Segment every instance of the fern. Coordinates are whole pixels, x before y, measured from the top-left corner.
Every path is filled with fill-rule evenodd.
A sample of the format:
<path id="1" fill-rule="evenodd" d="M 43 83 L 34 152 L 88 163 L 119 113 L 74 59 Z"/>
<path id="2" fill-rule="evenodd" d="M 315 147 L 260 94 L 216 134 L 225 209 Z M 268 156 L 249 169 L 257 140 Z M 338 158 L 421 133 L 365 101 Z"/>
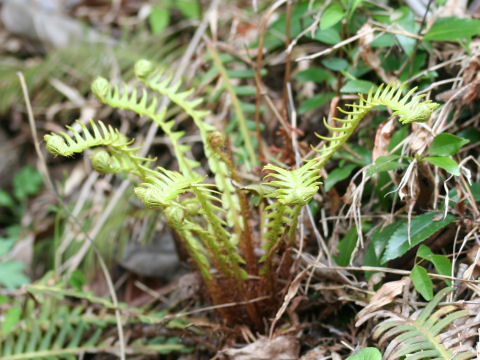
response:
<path id="1" fill-rule="evenodd" d="M 416 121 L 427 121 L 439 105 L 428 100 L 422 102 L 422 96 L 412 96 L 416 88 L 409 91 L 406 95 L 402 95 L 405 85 L 399 85 L 395 83 L 391 83 L 386 86 L 381 85 L 375 92 L 371 89 L 366 98 L 361 95 L 359 103 L 346 105 L 353 110 L 347 111 L 337 108 L 347 115 L 346 119 L 335 118 L 334 120 L 342 124 L 340 127 L 333 127 L 324 120 L 325 127 L 332 132 L 329 137 L 316 135 L 326 142 L 318 151 L 318 156 L 308 161 L 301 167 L 295 170 L 286 170 L 276 166 L 268 165 L 263 169 L 274 172 L 269 174 L 264 178 L 275 177 L 277 181 L 269 182 L 277 189 L 269 196 L 278 200 L 267 207 L 267 220 L 265 237 L 267 242 L 265 246 L 267 254 L 261 259 L 265 260 L 272 257 L 272 252 L 284 236 L 287 224 L 291 224 L 288 236 L 291 240 L 296 227 L 296 220 L 301 208 L 312 199 L 318 188 L 318 172 L 332 156 L 347 141 L 366 114 L 377 106 L 383 105 L 392 109 L 402 123 L 406 124 Z"/>
<path id="2" fill-rule="evenodd" d="M 111 336 L 104 336 L 117 326 L 115 316 L 105 311 L 97 313 L 82 305 L 73 305 L 61 299 L 64 294 L 75 294 L 82 298 L 95 301 L 95 298 L 70 290 L 63 290 L 63 286 L 59 284 L 51 285 L 45 288 L 55 296 L 46 295 L 41 290 L 43 285 L 33 285 L 31 289 L 37 301 L 27 297 L 24 302 L 21 318 L 9 333 L 0 335 L 0 358 L 4 360 L 47 359 L 51 360 L 62 359 L 73 360 L 86 353 L 117 352 L 118 346 Z M 180 344 L 171 344 L 151 345 L 144 339 L 137 339 L 133 337 L 127 345 L 128 351 L 133 354 L 179 351 L 186 351 L 185 347 Z M 124 324 L 142 322 L 137 318 L 123 318 Z M 103 305 L 107 302 L 102 299 L 98 304 Z M 38 301 L 41 306 L 36 306 Z M 112 303 L 110 309 L 114 308 Z"/>
<path id="3" fill-rule="evenodd" d="M 365 115 L 378 106 L 385 106 L 393 110 L 393 115 L 399 115 L 399 121 L 405 124 L 415 122 L 424 122 L 431 118 L 432 112 L 440 105 L 429 100 L 425 101 L 421 101 L 424 96 L 412 96 L 416 88 L 411 89 L 406 95 L 402 95 L 405 88 L 406 84 L 400 85 L 398 83 L 392 82 L 386 86 L 380 85 L 376 91 L 372 88 L 365 99 L 360 93 L 360 100 L 358 104 L 351 104 L 346 106 L 352 109 L 348 111 L 338 108 L 339 111 L 347 115 L 347 119 L 334 118 L 335 121 L 343 124 L 337 128 L 329 125 L 324 118 L 324 126 L 333 133 L 328 137 L 317 135 L 320 139 L 327 141 L 322 147 L 318 150 L 319 155 L 316 160 L 318 168 L 322 168 L 335 152 L 346 142 Z"/>
<path id="4" fill-rule="evenodd" d="M 290 171 L 271 165 L 264 166 L 264 170 L 273 171 L 264 177 L 266 178 L 275 178 L 267 184 L 277 189 L 268 195 L 276 200 L 266 208 L 267 216 L 266 232 L 264 236 L 267 241 L 265 245 L 266 254 L 260 259 L 267 262 L 263 270 L 268 272 L 271 266 L 272 256 L 279 243 L 282 239 L 286 228 L 289 227 L 288 240 L 289 245 L 293 244 L 299 214 L 304 205 L 306 205 L 318 191 L 320 185 L 318 171 L 315 170 L 315 161 L 308 161 L 305 165 L 298 169 Z"/>
<path id="5" fill-rule="evenodd" d="M 459 346 L 456 348 L 447 348 L 442 342 L 441 335 L 447 326 L 451 325 L 455 320 L 467 317 L 469 313 L 465 310 L 459 310 L 455 305 L 450 305 L 444 306 L 434 312 L 435 308 L 447 292 L 451 291 L 451 288 L 445 288 L 438 292 L 433 299 L 422 311 L 416 318 L 412 317 L 405 317 L 399 314 L 391 313 L 388 319 L 381 322 L 375 329 L 373 333 L 374 340 L 381 337 L 379 341 L 380 345 L 389 342 L 384 354 L 383 359 L 395 359 L 405 357 L 408 359 L 437 359 L 454 360 L 471 359 L 477 357 L 473 352 L 464 350 Z"/>
<path id="6" fill-rule="evenodd" d="M 263 281 L 253 285 L 251 275 L 258 276 L 258 263 L 253 251 L 254 247 L 250 236 L 245 235 L 248 231 L 248 209 L 245 195 L 233 187 L 232 178 L 239 182 L 234 166 L 222 150 L 224 137 L 203 120 L 208 112 L 198 109 L 202 99 L 191 99 L 192 91 L 179 91 L 180 83 L 173 84 L 170 77 L 147 61 L 141 60 L 135 66 L 135 75 L 147 88 L 139 93 L 135 86 L 112 86 L 106 79 L 100 78 L 94 82 L 92 89 L 99 99 L 112 107 L 131 110 L 139 115 L 148 117 L 157 124 L 169 138 L 179 165 L 179 172 L 161 168 L 151 169 L 149 166 L 153 159 L 137 156 L 138 148 L 132 147 L 132 142 L 116 130 L 101 123 L 91 122 L 91 130 L 81 124 L 80 132 L 70 128 L 72 136 L 65 133 L 46 135 L 47 149 L 55 155 L 69 156 L 92 147 L 103 147 L 92 155 L 92 164 L 99 172 L 110 173 L 124 172 L 137 176 L 143 181 L 134 190 L 146 207 L 162 210 L 170 227 L 174 229 L 199 270 L 211 296 L 215 303 L 246 301 L 245 308 L 251 321 L 259 330 L 262 326 L 257 305 L 247 301 L 266 293 L 273 294 L 275 279 L 272 271 L 275 264 L 275 253 L 281 247 L 288 249 L 294 245 L 298 221 L 302 208 L 310 202 L 319 189 L 319 171 L 328 159 L 344 144 L 367 113 L 377 106 L 384 105 L 390 107 L 403 123 L 428 120 L 432 112 L 438 105 L 412 95 L 414 90 L 402 96 L 403 86 L 391 84 L 370 92 L 366 98 L 361 97 L 359 104 L 349 106 L 346 119 L 334 119 L 343 125 L 337 128 L 324 124 L 332 133 L 330 137 L 319 137 L 327 141 L 319 151 L 319 155 L 307 161 L 299 169 L 287 170 L 278 166 L 268 165 L 263 168 L 269 173 L 264 177 L 265 184 L 260 186 L 271 203 L 265 208 L 267 222 L 261 230 L 262 242 L 265 253 L 258 261 L 263 262 L 261 273 L 267 281 L 268 289 L 262 288 Z M 196 170 L 199 163 L 187 157 L 190 147 L 179 142 L 184 132 L 174 130 L 175 121 L 166 119 L 166 111 L 158 108 L 160 96 L 166 96 L 192 118 L 200 133 L 209 167 L 215 177 L 215 184 L 206 184 Z M 241 315 L 223 310 L 228 320 L 245 317 Z M 216 268 L 218 275 L 213 275 Z"/>
<path id="7" fill-rule="evenodd" d="M 236 224 L 239 228 L 244 228 L 238 215 L 240 208 L 240 203 L 230 179 L 231 175 L 229 171 L 228 167 L 215 150 L 217 139 L 212 141 L 211 135 L 216 128 L 202 120 L 210 112 L 195 109 L 204 101 L 200 98 L 188 100 L 194 90 L 178 92 L 181 82 L 171 85 L 171 76 L 165 76 L 164 72 L 155 69 L 152 63 L 146 60 L 140 60 L 135 67 L 136 76 L 148 87 L 154 90 L 160 94 L 168 97 L 178 106 L 184 110 L 193 120 L 199 130 L 203 143 L 205 155 L 208 161 L 209 166 L 214 175 L 217 186 L 221 194 L 221 198 L 223 207 L 227 213 L 227 220 L 230 225 Z"/>

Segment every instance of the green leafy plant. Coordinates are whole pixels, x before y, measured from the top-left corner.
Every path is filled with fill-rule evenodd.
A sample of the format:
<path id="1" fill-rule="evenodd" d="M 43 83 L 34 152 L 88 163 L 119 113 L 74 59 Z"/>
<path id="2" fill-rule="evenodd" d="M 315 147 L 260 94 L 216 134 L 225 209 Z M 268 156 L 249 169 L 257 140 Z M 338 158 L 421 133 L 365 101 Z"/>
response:
<path id="1" fill-rule="evenodd" d="M 113 312 L 116 307 L 106 299 L 96 297 L 91 293 L 68 288 L 64 282 L 56 280 L 48 273 L 44 278 L 34 285 L 27 287 L 31 295 L 20 299 L 4 298 L 3 305 L 7 307 L 0 330 L 0 358 L 7 360 L 40 359 L 74 359 L 86 353 L 115 353 L 119 346 L 117 340 L 109 334 L 112 330 L 114 335 L 117 320 Z M 127 340 L 126 349 L 130 354 L 167 354 L 175 351 L 188 353 L 189 349 L 180 343 L 178 338 L 157 338 L 141 336 L 134 336 Z M 161 314 L 151 315 L 144 314 L 139 310 L 130 307 L 128 316 L 122 316 L 122 322 L 125 327 L 148 323 L 157 323 L 163 320 Z M 103 311 L 94 311 L 87 304 L 100 305 Z M 76 299 L 82 299 L 82 304 L 75 302 Z M 127 309 L 126 304 L 120 304 L 121 308 Z"/>
<path id="2" fill-rule="evenodd" d="M 302 208 L 310 202 L 319 188 L 319 171 L 333 154 L 339 150 L 369 111 L 381 105 L 391 108 L 403 124 L 428 120 L 437 104 L 413 95 L 415 88 L 403 95 L 404 87 L 397 84 L 381 85 L 376 91 L 372 88 L 366 97 L 360 95 L 360 103 L 347 105 L 347 110 L 338 109 L 347 115 L 345 119 L 335 118 L 340 127 L 334 127 L 325 122 L 325 126 L 332 134 L 328 137 L 318 135 L 325 142 L 317 149 L 318 155 L 306 161 L 301 167 L 292 170 L 269 164 L 263 168 L 266 173 L 264 185 L 256 186 L 269 203 L 261 216 L 265 221 L 259 229 L 261 236 L 259 243 L 253 238 L 249 220 L 252 213 L 245 192 L 233 186 L 233 180 L 239 182 L 235 167 L 224 148 L 224 137 L 204 120 L 208 112 L 198 109 L 202 99 L 191 99 L 192 91 L 180 91 L 180 83 L 172 83 L 170 76 L 147 60 L 140 60 L 135 67 L 136 77 L 148 88 L 138 91 L 134 85 L 112 86 L 106 79 L 100 78 L 92 84 L 92 91 L 103 102 L 115 108 L 131 110 L 141 116 L 148 116 L 169 137 L 172 149 L 178 163 L 178 171 L 150 167 L 154 159 L 141 157 L 132 142 L 112 127 L 92 121 L 89 128 L 80 124 L 80 131 L 69 127 L 70 133 L 45 135 L 47 150 L 56 155 L 70 156 L 90 148 L 97 148 L 91 156 L 92 166 L 101 173 L 125 173 L 134 175 L 142 181 L 135 186 L 135 192 L 146 207 L 162 210 L 170 227 L 175 231 L 201 274 L 210 295 L 215 303 L 244 302 L 240 307 L 243 311 L 221 308 L 220 311 L 230 323 L 250 323 L 258 329 L 262 328 L 262 317 L 268 315 L 277 304 L 277 297 L 273 296 L 279 289 L 279 282 L 291 265 L 289 250 L 295 245 L 297 225 Z M 210 170 L 214 176 L 215 184 L 207 183 L 197 170 L 199 163 L 188 157 L 190 147 L 179 142 L 184 133 L 176 130 L 174 121 L 166 119 L 166 110 L 159 110 L 159 96 L 166 96 L 192 118 L 199 131 Z M 254 250 L 263 246 L 264 254 L 258 259 Z M 268 298 L 262 302 L 250 302 L 249 300 L 263 296 Z M 281 251 L 286 260 L 282 262 L 276 255 Z"/>
<path id="3" fill-rule="evenodd" d="M 388 340 L 388 345 L 383 355 L 384 359 L 410 358 L 427 359 L 453 359 L 457 360 L 464 359 L 471 359 L 477 357 L 474 353 L 461 347 L 464 340 L 458 333 L 454 336 L 448 333 L 448 326 L 452 324 L 455 320 L 465 318 L 469 315 L 467 310 L 458 309 L 455 305 L 446 305 L 434 311 L 441 300 L 452 288 L 444 288 L 436 294 L 432 301 L 416 316 L 407 317 L 400 314 L 387 312 L 382 309 L 382 315 L 388 317 L 378 324 L 374 330 L 373 335 L 373 339 L 379 339 L 379 345 L 385 344 Z M 449 342 L 448 348 L 445 344 L 449 340 L 455 340 Z"/>
<path id="4" fill-rule="evenodd" d="M 0 216 L 0 224 L 4 224 L 5 231 L 0 237 L 0 258 L 8 256 L 9 251 L 13 248 L 17 239 L 20 235 L 20 223 L 27 206 L 28 198 L 36 194 L 40 191 L 43 184 L 43 179 L 39 172 L 31 166 L 26 166 L 15 174 L 13 180 L 13 188 L 11 193 L 4 190 L 0 189 L 0 209 L 2 209 Z M 10 289 L 13 289 L 30 282 L 29 278 L 23 274 L 25 264 L 19 261 L 11 260 L 0 260 L 0 285 Z"/>

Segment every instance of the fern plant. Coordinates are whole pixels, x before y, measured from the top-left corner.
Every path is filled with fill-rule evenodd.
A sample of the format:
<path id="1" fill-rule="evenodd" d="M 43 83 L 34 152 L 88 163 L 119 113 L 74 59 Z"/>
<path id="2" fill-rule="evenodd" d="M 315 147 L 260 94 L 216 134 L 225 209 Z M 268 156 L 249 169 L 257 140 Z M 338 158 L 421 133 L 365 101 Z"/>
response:
<path id="1" fill-rule="evenodd" d="M 466 340 L 457 333 L 453 336 L 444 330 L 456 320 L 464 318 L 469 315 L 467 310 L 459 309 L 453 305 L 446 305 L 434 311 L 437 306 L 446 293 L 452 290 L 451 288 L 445 288 L 438 292 L 429 304 L 415 317 L 406 317 L 402 315 L 394 313 L 388 313 L 387 319 L 384 320 L 377 325 L 373 333 L 373 339 L 379 339 L 380 346 L 389 342 L 383 355 L 383 359 L 396 359 L 405 357 L 407 359 L 431 359 L 462 360 L 476 358 L 476 354 L 469 350 L 462 348 L 461 343 Z M 452 340 L 448 348 L 444 343 L 448 340 Z M 385 315 L 386 311 L 381 311 L 381 315 Z"/>
<path id="2" fill-rule="evenodd" d="M 437 104 L 413 95 L 414 89 L 402 96 L 404 87 L 394 83 L 370 92 L 366 98 L 361 97 L 358 104 L 348 105 L 347 119 L 334 119 L 343 125 L 337 128 L 324 123 L 332 133 L 330 137 L 318 136 L 326 142 L 318 151 L 319 155 L 307 160 L 299 169 L 286 169 L 272 165 L 265 166 L 265 196 L 270 202 L 265 211 L 266 224 L 260 231 L 261 239 L 255 243 L 249 223 L 250 209 L 244 192 L 234 187 L 232 180 L 239 182 L 234 165 L 223 149 L 224 139 L 205 119 L 208 112 L 198 109 L 202 99 L 191 99 L 192 91 L 180 91 L 180 83 L 172 84 L 170 76 L 147 60 L 140 60 L 135 67 L 136 76 L 146 87 L 140 92 L 133 85 L 113 86 L 105 79 L 99 78 L 93 83 L 92 90 L 101 101 L 115 108 L 131 110 L 154 121 L 169 139 L 178 164 L 178 171 L 152 167 L 153 159 L 140 156 L 130 140 L 116 130 L 99 122 L 90 122 L 90 129 L 80 124 L 80 130 L 69 129 L 71 133 L 45 135 L 47 149 L 54 155 L 70 156 L 90 148 L 96 148 L 91 158 L 93 167 L 101 173 L 125 173 L 134 175 L 142 181 L 135 187 L 135 193 L 147 207 L 163 211 L 170 226 L 175 231 L 201 274 L 210 295 L 215 303 L 242 302 L 241 310 L 222 308 L 221 312 L 230 323 L 250 323 L 260 330 L 263 326 L 262 318 L 275 308 L 278 297 L 274 296 L 278 277 L 283 272 L 276 269 L 278 249 L 290 249 L 295 243 L 297 223 L 302 208 L 311 201 L 320 186 L 319 171 L 330 157 L 344 144 L 367 113 L 379 105 L 390 107 L 403 123 L 428 120 Z M 200 133 L 209 167 L 214 176 L 214 184 L 207 183 L 197 170 L 199 163 L 188 157 L 190 147 L 179 142 L 184 133 L 174 129 L 175 122 L 166 118 L 166 111 L 159 109 L 159 96 L 166 96 L 192 118 Z M 254 250 L 262 245 L 265 254 L 258 259 Z M 269 300 L 253 303 L 248 300 L 267 295 Z"/>
<path id="3" fill-rule="evenodd" d="M 114 336 L 117 319 L 113 313 L 115 306 L 105 299 L 99 298 L 74 290 L 65 288 L 65 284 L 57 282 L 53 285 L 51 277 L 47 275 L 39 283 L 29 287 L 30 295 L 25 297 L 21 300 L 10 300 L 11 307 L 5 312 L 3 330 L 0 334 L 0 358 L 4 360 L 47 359 L 53 360 L 60 359 L 76 359 L 87 353 L 117 353 L 119 345 Z M 190 350 L 173 338 L 160 343 L 142 336 L 134 336 L 128 339 L 126 350 L 130 354 L 185 352 Z M 122 316 L 122 322 L 125 327 L 132 326 L 139 323 L 152 323 L 152 319 L 142 314 L 135 314 L 130 310 L 130 316 Z M 76 298 L 84 300 L 81 305 L 69 300 Z M 13 322 L 13 315 L 7 321 L 8 313 L 18 313 Z M 92 308 L 100 306 L 103 311 L 96 311 Z M 44 279 L 49 279 L 48 286 Z M 9 326 L 4 325 L 8 322 Z"/>

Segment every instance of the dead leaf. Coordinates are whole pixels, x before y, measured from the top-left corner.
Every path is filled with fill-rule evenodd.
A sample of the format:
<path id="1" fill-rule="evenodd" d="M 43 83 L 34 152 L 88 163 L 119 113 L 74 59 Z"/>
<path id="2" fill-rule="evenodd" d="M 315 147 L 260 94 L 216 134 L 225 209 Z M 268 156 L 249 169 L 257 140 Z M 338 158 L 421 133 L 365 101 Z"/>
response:
<path id="1" fill-rule="evenodd" d="M 404 287 L 408 282 L 409 278 L 405 277 L 400 280 L 386 283 L 380 288 L 370 300 L 369 304 L 357 314 L 357 321 L 354 326 L 358 327 L 368 320 L 368 315 L 386 305 L 392 302 L 396 297 L 402 293 Z"/>
<path id="2" fill-rule="evenodd" d="M 226 349 L 220 353 L 230 360 L 295 360 L 299 358 L 300 347 L 298 339 L 291 336 L 280 336 L 273 339 L 262 338 L 240 349 Z"/>
<path id="3" fill-rule="evenodd" d="M 383 123 L 377 129 L 375 140 L 374 147 L 372 155 L 373 162 L 375 162 L 380 156 L 384 156 L 388 154 L 388 149 L 390 142 L 390 140 L 395 128 L 394 126 L 394 122 L 393 118 Z"/>

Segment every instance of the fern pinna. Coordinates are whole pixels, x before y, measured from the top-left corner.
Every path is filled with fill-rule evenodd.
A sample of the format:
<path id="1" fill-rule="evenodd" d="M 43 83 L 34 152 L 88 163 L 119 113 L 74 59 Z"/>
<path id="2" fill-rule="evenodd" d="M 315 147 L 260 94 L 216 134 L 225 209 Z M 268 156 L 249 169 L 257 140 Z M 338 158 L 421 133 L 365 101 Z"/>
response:
<path id="1" fill-rule="evenodd" d="M 93 166 L 97 171 L 105 173 L 129 173 L 141 179 L 141 183 L 135 187 L 135 193 L 147 207 L 162 210 L 171 228 L 175 230 L 200 272 L 210 295 L 216 304 L 235 301 L 246 303 L 243 311 L 222 309 L 222 313 L 231 322 L 249 322 L 259 328 L 263 327 L 261 319 L 278 299 L 274 294 L 278 271 L 275 271 L 276 253 L 280 248 L 289 249 L 295 244 L 298 218 L 303 207 L 310 202 L 320 186 L 319 171 L 329 158 L 344 144 L 367 113 L 379 105 L 390 107 L 403 123 L 428 120 L 437 105 L 413 95 L 414 88 L 403 97 L 404 86 L 390 84 L 370 92 L 366 98 L 361 96 L 358 104 L 348 105 L 349 111 L 340 110 L 347 115 L 346 119 L 334 119 L 343 125 L 337 128 L 324 124 L 332 133 L 330 137 L 319 137 L 326 142 L 318 151 L 319 155 L 308 160 L 300 168 L 291 170 L 272 165 L 265 166 L 265 195 L 270 203 L 266 208 L 264 229 L 260 229 L 261 243 L 255 243 L 250 233 L 248 220 L 249 208 L 245 193 L 233 186 L 233 180 L 239 182 L 233 165 L 222 149 L 224 137 L 205 121 L 208 112 L 197 109 L 202 99 L 191 99 L 192 91 L 180 91 L 180 83 L 172 84 L 171 77 L 143 59 L 135 65 L 136 77 L 147 87 L 139 92 L 134 85 L 112 86 L 106 79 L 100 78 L 93 83 L 92 90 L 101 101 L 115 108 L 131 110 L 154 121 L 170 140 L 171 147 L 178 162 L 179 171 L 150 167 L 154 159 L 139 156 L 131 141 L 113 128 L 91 120 L 90 129 L 79 123 L 79 129 L 68 128 L 73 135 L 63 133 L 46 135 L 47 149 L 55 155 L 70 156 L 90 148 L 100 147 L 91 157 Z M 214 176 L 215 184 L 208 184 L 197 171 L 199 163 L 188 156 L 190 147 L 180 142 L 183 132 L 175 130 L 175 121 L 167 119 L 166 109 L 160 109 L 160 96 L 165 96 L 192 118 L 200 133 L 209 167 Z M 248 302 L 253 298 L 269 295 L 271 299 L 263 304 Z M 253 250 L 263 245 L 264 255 L 258 258 Z"/>

